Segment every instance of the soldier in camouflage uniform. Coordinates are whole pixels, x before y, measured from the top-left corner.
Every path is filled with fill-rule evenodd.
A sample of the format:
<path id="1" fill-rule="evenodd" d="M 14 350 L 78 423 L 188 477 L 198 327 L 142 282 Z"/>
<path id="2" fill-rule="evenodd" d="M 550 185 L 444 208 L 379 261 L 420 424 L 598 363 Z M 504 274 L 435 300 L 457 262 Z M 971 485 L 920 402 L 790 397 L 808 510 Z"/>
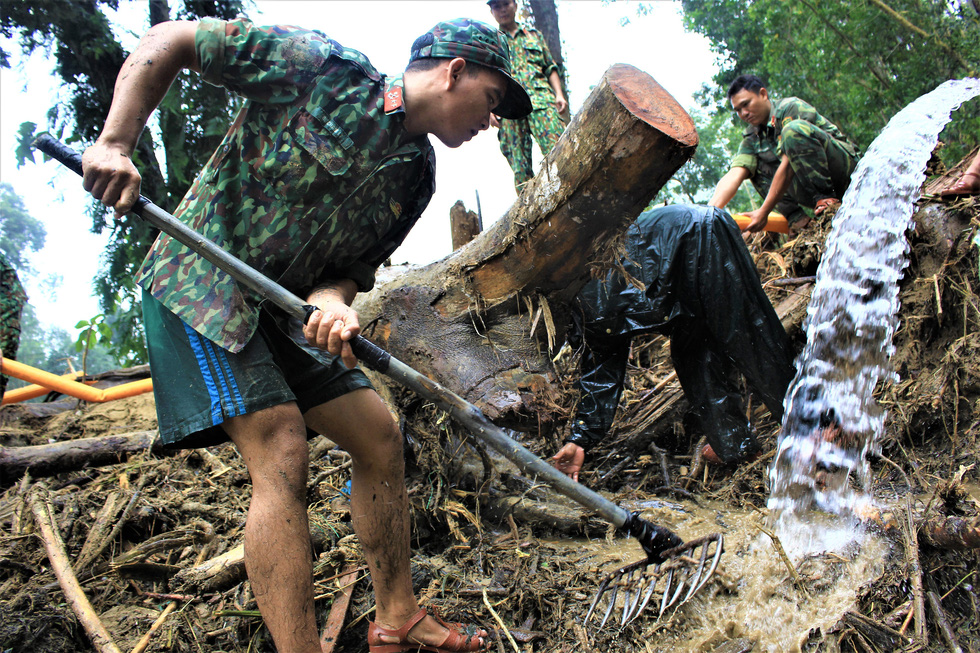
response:
<path id="1" fill-rule="evenodd" d="M 718 184 L 710 204 L 722 209 L 734 196 L 743 180 L 749 179 L 764 200 L 762 207 L 749 214 L 751 219 L 745 230 L 753 232 L 763 230 L 769 214 L 774 208 L 785 215 L 794 231 L 802 228 L 811 220 L 803 208 L 812 210 L 815 217 L 840 203 L 858 159 L 857 149 L 841 132 L 838 127 L 820 114 L 809 104 L 795 97 L 773 101 L 759 78 L 754 75 L 742 75 L 735 79 L 728 89 L 728 97 L 735 111 L 747 125 L 740 148 L 732 161 L 729 171 Z"/>
<path id="2" fill-rule="evenodd" d="M 19 280 L 15 270 L 3 253 L 0 251 L 0 353 L 4 359 L 16 360 L 16 356 L 19 345 L 21 327 L 20 323 L 21 315 L 27 296 Z M 0 399 L 6 390 L 7 377 L 0 374 Z"/>
<path id="3" fill-rule="evenodd" d="M 231 439 L 241 454 L 254 484 L 245 533 L 246 568 L 262 615 L 280 652 L 320 652 L 313 603 L 311 552 L 307 519 L 308 433 L 323 433 L 346 449 L 353 459 L 351 514 L 374 583 L 377 611 L 368 631 L 369 651 L 476 651 L 485 648 L 487 632 L 438 621 L 419 607 L 413 592 L 409 563 L 410 537 L 401 433 L 356 363 L 347 341 L 361 330 L 351 305 L 355 294 L 372 288 L 375 270 L 402 241 L 434 193 L 434 153 L 427 133 L 455 148 L 489 127 L 490 111 L 516 120 L 531 111 L 528 95 L 510 75 L 506 48 L 494 28 L 464 19 L 439 24 L 414 42 L 407 71 L 391 78 L 379 73 L 361 53 L 345 48 L 320 33 L 289 27 L 256 27 L 246 20 L 175 22 L 153 26 L 123 67 L 103 133 L 83 157 L 85 189 L 121 215 L 138 199 L 139 175 L 129 159 L 143 126 L 181 69 L 188 68 L 246 98 L 226 137 L 177 208 L 176 216 L 239 258 L 320 308 L 305 326 L 295 324 L 214 266 L 164 234 L 157 239 L 138 273 L 161 438 L 173 447 L 200 447 Z"/>
<path id="4" fill-rule="evenodd" d="M 533 110 L 527 118 L 494 120 L 494 126 L 499 126 L 498 137 L 501 151 L 514 172 L 516 188 L 520 191 L 522 185 L 533 177 L 531 136 L 535 138 L 543 154 L 547 155 L 557 142 L 564 129 L 560 114 L 567 110 L 567 101 L 564 94 L 558 68 L 553 59 L 541 33 L 516 21 L 516 3 L 512 0 L 489 0 L 488 4 L 509 48 L 515 77 L 528 91 L 533 105 Z"/>

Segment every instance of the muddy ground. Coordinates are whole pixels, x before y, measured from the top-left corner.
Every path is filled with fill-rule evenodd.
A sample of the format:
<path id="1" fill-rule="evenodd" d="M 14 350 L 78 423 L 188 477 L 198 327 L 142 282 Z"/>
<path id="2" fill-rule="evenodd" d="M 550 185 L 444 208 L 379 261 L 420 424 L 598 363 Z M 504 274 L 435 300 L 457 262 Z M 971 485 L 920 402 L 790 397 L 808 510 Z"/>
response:
<path id="1" fill-rule="evenodd" d="M 933 546 L 916 532 L 929 517 L 959 516 L 976 527 L 979 510 L 980 312 L 977 248 L 970 246 L 980 215 L 980 200 L 968 199 L 920 214 L 902 295 L 902 327 L 895 337 L 897 382 L 881 388 L 879 396 L 889 415 L 880 457 L 872 459 L 873 491 L 883 511 L 882 525 L 837 534 L 831 553 L 803 555 L 793 541 L 782 542 L 793 562 L 796 580 L 765 533 L 768 468 L 777 428 L 761 405 L 750 408 L 769 455 L 736 471 L 702 467 L 691 455 L 699 436 L 684 429 L 683 402 L 676 401 L 654 419 L 645 409 L 656 396 L 678 393 L 661 337 L 636 341 L 622 413 L 612 435 L 592 457 L 581 481 L 652 520 L 667 524 L 686 539 L 716 532 L 724 533 L 727 548 L 718 571 L 694 598 L 660 617 L 651 609 L 625 628 L 585 624 L 584 617 L 603 572 L 643 557 L 636 541 L 613 537 L 602 521 L 582 515 L 541 489 L 528 486 L 505 465 L 458 453 L 466 434 L 436 408 L 393 391 L 408 442 L 416 588 L 425 601 L 453 619 L 498 628 L 494 651 L 577 652 L 602 651 L 950 651 L 943 625 L 964 650 L 980 651 L 980 583 L 977 551 Z M 170 610 L 144 650 L 241 653 L 273 650 L 240 567 L 213 578 L 196 573 L 200 564 L 232 550 L 240 543 L 251 489 L 244 466 L 230 445 L 207 450 L 129 455 L 116 464 L 38 478 L 2 478 L 0 501 L 0 651 L 95 651 L 59 585 L 38 534 L 31 505 L 48 500 L 76 576 L 108 632 L 121 650 L 132 650 L 165 610 Z M 353 595 L 335 651 L 363 652 L 373 601 L 359 549 L 350 529 L 345 488 L 350 473 L 347 456 L 319 437 L 311 442 L 313 454 L 308 494 L 316 543 L 316 605 L 321 629 L 353 571 Z M 0 410 L 0 446 L 24 446 L 154 429 L 152 394 L 100 405 L 69 404 L 69 410 L 42 417 L 19 405 Z M 823 226 L 787 243 L 752 243 L 774 304 L 806 289 L 803 281 L 777 287 L 771 280 L 812 276 L 820 256 Z M 558 430 L 523 437 L 542 457 L 553 452 L 562 436 Z M 814 537 L 828 537 L 834 528 L 819 526 Z M 570 387 L 575 358 L 564 363 Z M 801 346 L 799 326 L 791 331 Z"/>

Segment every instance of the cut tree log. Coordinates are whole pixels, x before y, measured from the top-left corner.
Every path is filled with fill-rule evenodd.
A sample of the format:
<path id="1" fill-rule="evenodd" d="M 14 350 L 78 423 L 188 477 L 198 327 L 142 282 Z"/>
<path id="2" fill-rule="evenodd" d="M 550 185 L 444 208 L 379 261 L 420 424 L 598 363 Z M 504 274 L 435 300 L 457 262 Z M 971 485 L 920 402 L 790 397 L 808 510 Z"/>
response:
<path id="1" fill-rule="evenodd" d="M 91 467 L 114 464 L 122 461 L 127 454 L 149 451 L 159 455 L 165 451 L 156 429 L 125 434 L 81 439 L 42 445 L 19 447 L 0 447 L 0 485 L 5 485 L 20 477 L 29 470 L 33 477 L 44 477 Z"/>
<path id="2" fill-rule="evenodd" d="M 555 396 L 553 370 L 545 348 L 529 335 L 534 316 L 527 311 L 528 300 L 536 313 L 547 305 L 555 318 L 547 330 L 564 330 L 568 303 L 593 272 L 611 264 L 621 234 L 695 150 L 699 140 L 692 119 L 654 79 L 632 66 L 617 64 L 608 70 L 508 213 L 466 246 L 428 267 L 410 269 L 355 301 L 366 336 L 398 358 L 477 405 L 493 421 L 508 425 L 522 425 L 547 414 Z"/>

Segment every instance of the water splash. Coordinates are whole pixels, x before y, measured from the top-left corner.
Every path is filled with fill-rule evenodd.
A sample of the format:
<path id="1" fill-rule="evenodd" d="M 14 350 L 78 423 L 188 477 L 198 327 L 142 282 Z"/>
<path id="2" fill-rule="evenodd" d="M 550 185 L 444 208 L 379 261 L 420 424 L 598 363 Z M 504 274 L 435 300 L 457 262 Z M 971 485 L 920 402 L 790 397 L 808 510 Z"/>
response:
<path id="1" fill-rule="evenodd" d="M 980 79 L 950 80 L 907 106 L 892 118 L 861 159 L 833 223 L 810 302 L 806 327 L 807 343 L 797 362 L 797 372 L 785 399 L 785 414 L 775 460 L 770 471 L 771 495 L 767 505 L 777 516 L 799 514 L 814 508 L 841 515 L 861 515 L 871 502 L 866 492 L 870 474 L 866 454 L 876 451 L 886 415 L 871 395 L 878 381 L 895 378 L 888 362 L 894 350 L 891 339 L 898 325 L 898 281 L 907 263 L 908 243 L 905 236 L 925 175 L 925 168 L 940 134 L 958 105 L 980 94 Z"/>

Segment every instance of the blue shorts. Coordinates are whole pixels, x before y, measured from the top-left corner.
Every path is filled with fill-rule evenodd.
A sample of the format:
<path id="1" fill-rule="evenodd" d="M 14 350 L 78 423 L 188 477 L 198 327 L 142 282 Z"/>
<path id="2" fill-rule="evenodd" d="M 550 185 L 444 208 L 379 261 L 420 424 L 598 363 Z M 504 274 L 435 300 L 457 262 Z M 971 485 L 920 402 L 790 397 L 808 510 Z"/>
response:
<path id="1" fill-rule="evenodd" d="M 320 351 L 312 352 L 300 346 L 283 333 L 273 316 L 261 310 L 258 331 L 239 353 L 228 352 L 197 333 L 144 290 L 142 305 L 160 436 L 165 445 L 175 448 L 194 448 L 211 446 L 230 440 L 221 425 L 226 419 L 295 401 L 302 412 L 358 389 L 373 387 L 361 370 L 347 368 L 339 358 Z"/>

